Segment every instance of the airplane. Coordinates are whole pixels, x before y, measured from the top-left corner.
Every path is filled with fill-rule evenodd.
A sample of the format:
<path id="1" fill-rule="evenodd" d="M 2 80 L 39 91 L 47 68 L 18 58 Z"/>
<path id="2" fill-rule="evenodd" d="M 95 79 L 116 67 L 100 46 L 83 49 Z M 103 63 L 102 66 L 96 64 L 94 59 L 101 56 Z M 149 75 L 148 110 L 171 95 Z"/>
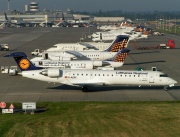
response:
<path id="1" fill-rule="evenodd" d="M 149 70 L 150 71 L 125 70 L 88 70 L 86 69 L 82 70 L 68 69 L 50 68 L 44 69 L 41 67 L 37 67 L 32 64 L 23 52 L 15 52 L 15 53 L 11 53 L 4 56 L 5 57 L 13 57 L 21 71 L 21 72 L 17 73 L 18 75 L 22 75 L 22 77 L 48 82 L 59 83 L 67 85 L 74 86 L 82 87 L 82 91 L 84 92 L 88 91 L 88 87 L 96 86 L 100 86 L 123 85 L 137 85 L 140 87 L 141 85 L 150 86 L 164 86 L 164 90 L 167 90 L 168 87 L 173 87 L 177 82 L 162 72 Z"/>
<path id="2" fill-rule="evenodd" d="M 21 27 L 25 27 L 26 25 L 26 24 L 23 20 L 17 19 L 19 20 L 9 20 L 7 16 L 6 12 L 4 12 L 5 18 L 5 26 L 10 27 L 10 26 Z"/>
<path id="3" fill-rule="evenodd" d="M 124 61 L 130 50 L 125 48 L 125 49 L 120 50 L 112 59 L 103 61 L 89 60 L 79 60 L 63 61 L 49 60 L 45 60 L 33 61 L 33 58 L 31 61 L 35 66 L 40 67 L 47 68 L 54 67 L 64 69 L 102 69 L 106 70 L 105 69 L 109 70 L 111 68 L 112 71 L 115 68 L 121 67 L 124 63 Z"/>
<path id="4" fill-rule="evenodd" d="M 121 35 L 129 35 L 130 39 L 129 37 L 129 40 L 140 39 L 144 39 L 149 37 L 146 35 L 144 35 L 140 32 L 119 32 L 113 33 L 107 32 L 105 33 L 97 33 L 97 36 L 92 38 L 92 41 L 96 42 L 109 41 L 113 40 L 116 36 L 120 34 Z"/>
<path id="5" fill-rule="evenodd" d="M 34 62 L 36 60 L 43 59 L 60 60 L 70 60 L 74 59 L 83 60 L 107 60 L 115 56 L 117 52 L 123 48 L 126 48 L 129 41 L 129 36 L 124 35 L 120 35 L 116 37 L 116 38 L 112 43 L 110 47 L 104 51 L 96 51 L 96 53 L 94 49 L 94 51 L 78 51 L 80 52 L 74 51 L 68 51 L 50 52 L 46 52 L 46 51 L 42 53 L 42 57 L 37 57 L 33 58 Z"/>
<path id="6" fill-rule="evenodd" d="M 52 47 L 44 51 L 60 51 L 73 50 L 78 51 L 91 50 L 95 50 L 99 51 L 100 50 L 104 50 L 108 48 L 109 46 L 110 48 L 111 43 L 104 43 L 88 42 L 80 42 L 76 43 L 60 43 L 56 44 Z"/>

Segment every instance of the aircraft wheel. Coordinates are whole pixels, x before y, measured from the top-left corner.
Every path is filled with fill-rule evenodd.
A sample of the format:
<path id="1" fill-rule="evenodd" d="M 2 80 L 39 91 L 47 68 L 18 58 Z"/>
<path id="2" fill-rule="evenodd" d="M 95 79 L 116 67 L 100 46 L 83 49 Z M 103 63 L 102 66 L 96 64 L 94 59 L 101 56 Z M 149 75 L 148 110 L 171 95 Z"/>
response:
<path id="1" fill-rule="evenodd" d="M 82 86 L 82 91 L 85 92 L 87 92 L 88 88 L 84 86 L 83 88 Z"/>

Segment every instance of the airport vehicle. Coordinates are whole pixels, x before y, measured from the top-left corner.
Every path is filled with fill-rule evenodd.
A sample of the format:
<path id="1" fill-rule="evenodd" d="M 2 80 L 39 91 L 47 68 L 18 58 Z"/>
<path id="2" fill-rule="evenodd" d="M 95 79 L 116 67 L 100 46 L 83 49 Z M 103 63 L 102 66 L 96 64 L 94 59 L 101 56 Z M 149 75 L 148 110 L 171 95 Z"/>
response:
<path id="1" fill-rule="evenodd" d="M 125 48 L 125 49 L 120 50 L 112 59 L 105 61 L 88 60 L 81 60 L 63 61 L 49 60 L 45 60 L 33 61 L 33 59 L 30 61 L 36 66 L 46 68 L 54 67 L 58 68 L 67 69 L 103 69 L 110 68 L 115 69 L 113 68 L 121 67 L 124 63 L 124 61 L 130 50 Z"/>
<path id="2" fill-rule="evenodd" d="M 31 51 L 31 55 L 36 55 L 37 56 L 41 53 L 40 50 L 41 49 L 35 49 L 32 53 Z"/>
<path id="3" fill-rule="evenodd" d="M 156 32 L 157 31 L 153 32 L 153 35 L 162 36 L 164 36 L 164 33 Z"/>
<path id="4" fill-rule="evenodd" d="M 9 50 L 9 48 L 8 44 L 0 44 L 0 50 L 4 50 L 5 51 Z"/>
<path id="5" fill-rule="evenodd" d="M 164 44 L 160 44 L 156 46 L 138 46 L 136 45 L 136 41 L 134 41 L 134 49 L 139 49 L 137 50 L 146 49 L 174 49 L 175 47 L 175 43 L 173 39 L 168 39 L 168 40 L 167 44 L 162 43 Z"/>
<path id="6" fill-rule="evenodd" d="M 42 58 L 46 59 L 57 60 L 71 60 L 75 59 L 82 60 L 107 60 L 115 56 L 117 52 L 123 48 L 126 48 L 129 41 L 129 36 L 124 35 L 121 35 L 117 36 L 116 40 L 114 40 L 110 47 L 107 50 L 103 51 L 95 51 L 97 52 L 91 51 L 78 51 L 80 52 L 74 51 L 66 51 L 52 52 L 48 52 L 46 51 L 42 53 Z M 33 59 L 35 62 L 35 59 L 39 60 L 39 58 L 35 58 Z"/>
<path id="7" fill-rule="evenodd" d="M 84 92 L 88 91 L 88 87 L 94 86 L 119 85 L 135 85 L 139 86 L 143 85 L 148 86 L 164 86 L 164 89 L 167 90 L 167 87 L 173 87 L 177 82 L 163 73 L 158 71 L 145 71 L 123 70 L 90 70 L 86 69 L 84 70 L 64 69 L 64 70 L 57 68 L 51 68 L 43 69 L 42 67 L 38 67 L 34 66 L 24 54 L 25 53 L 19 52 L 14 52 L 16 53 L 11 53 L 3 57 L 13 57 L 21 70 L 21 72 L 17 74 L 24 76 L 22 77 L 24 77 L 47 82 L 59 83 L 68 85 L 73 86 L 77 86 L 82 87 L 82 91 Z"/>

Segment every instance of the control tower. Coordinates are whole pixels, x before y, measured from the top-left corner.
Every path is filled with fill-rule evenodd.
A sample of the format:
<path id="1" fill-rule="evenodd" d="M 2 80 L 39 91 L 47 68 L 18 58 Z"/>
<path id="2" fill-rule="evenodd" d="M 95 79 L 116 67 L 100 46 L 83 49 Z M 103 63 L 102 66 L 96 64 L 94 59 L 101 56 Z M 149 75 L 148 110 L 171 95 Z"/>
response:
<path id="1" fill-rule="evenodd" d="M 39 11 L 39 7 L 37 2 L 31 2 L 30 5 L 30 11 L 34 11 L 38 12 Z"/>

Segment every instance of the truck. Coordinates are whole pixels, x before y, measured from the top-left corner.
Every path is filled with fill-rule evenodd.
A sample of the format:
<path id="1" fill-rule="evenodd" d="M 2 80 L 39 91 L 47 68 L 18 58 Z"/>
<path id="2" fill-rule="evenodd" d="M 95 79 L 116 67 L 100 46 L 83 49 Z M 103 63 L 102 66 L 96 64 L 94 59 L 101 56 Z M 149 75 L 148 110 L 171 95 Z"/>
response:
<path id="1" fill-rule="evenodd" d="M 10 49 L 9 48 L 8 44 L 0 44 L 0 50 L 6 51 Z"/>
<path id="2" fill-rule="evenodd" d="M 157 32 L 153 32 L 153 35 L 162 36 L 164 36 L 164 33 Z"/>
<path id="3" fill-rule="evenodd" d="M 32 53 L 31 51 L 31 55 L 33 55 L 37 56 L 41 54 L 40 49 L 35 49 Z"/>
<path id="4" fill-rule="evenodd" d="M 136 45 L 136 41 L 134 41 L 134 49 L 140 50 L 147 49 L 175 49 L 175 41 L 172 39 L 168 39 L 167 43 L 162 43 L 156 46 L 138 46 Z"/>

